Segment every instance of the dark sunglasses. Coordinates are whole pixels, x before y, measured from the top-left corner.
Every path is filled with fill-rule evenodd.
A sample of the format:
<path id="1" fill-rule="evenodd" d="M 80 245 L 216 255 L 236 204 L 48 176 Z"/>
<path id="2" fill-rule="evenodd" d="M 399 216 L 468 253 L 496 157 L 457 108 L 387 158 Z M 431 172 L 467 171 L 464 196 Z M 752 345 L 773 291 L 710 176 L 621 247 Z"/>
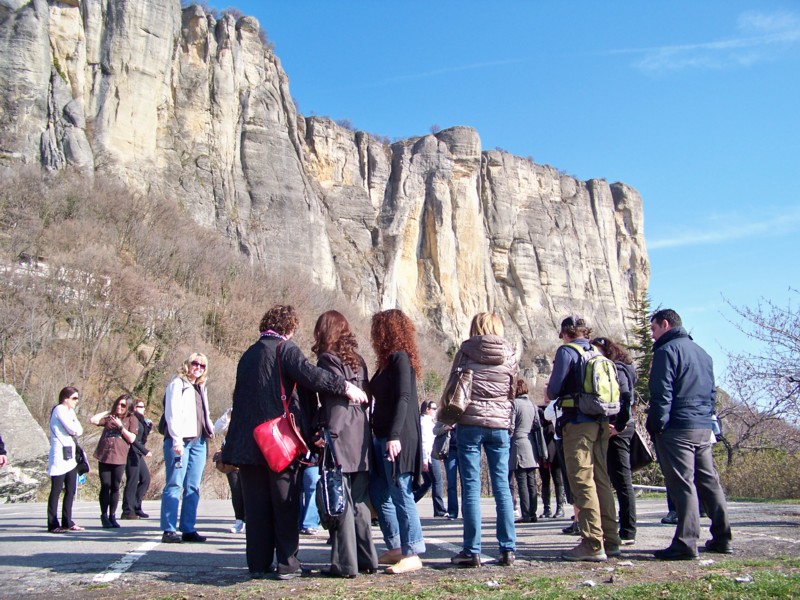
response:
<path id="1" fill-rule="evenodd" d="M 70 400 L 75 401 L 79 401 L 79 397 L 78 396 L 67 398 Z"/>
<path id="2" fill-rule="evenodd" d="M 206 368 L 206 365 L 197 361 L 192 361 L 191 364 L 191 366 L 198 367 L 204 369 Z"/>

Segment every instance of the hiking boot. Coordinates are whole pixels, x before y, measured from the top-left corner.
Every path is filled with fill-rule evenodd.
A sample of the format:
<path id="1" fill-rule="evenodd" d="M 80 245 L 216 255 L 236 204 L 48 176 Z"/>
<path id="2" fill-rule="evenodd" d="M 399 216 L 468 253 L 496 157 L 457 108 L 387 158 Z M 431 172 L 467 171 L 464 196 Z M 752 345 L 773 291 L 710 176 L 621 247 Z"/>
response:
<path id="1" fill-rule="evenodd" d="M 593 549 L 586 540 L 581 540 L 581 542 L 571 550 L 562 553 L 561 558 L 566 561 L 575 562 L 581 561 L 596 562 L 603 562 L 607 561 L 607 554 L 601 549 Z"/>
<path id="2" fill-rule="evenodd" d="M 678 516 L 676 511 L 669 511 L 667 515 L 661 519 L 661 523 L 671 525 L 677 525 L 678 521 Z"/>
<path id="3" fill-rule="evenodd" d="M 503 550 L 499 558 L 498 563 L 502 566 L 512 566 L 515 561 L 515 552 L 508 550 Z"/>
<path id="4" fill-rule="evenodd" d="M 619 545 L 610 543 L 604 543 L 604 550 L 607 557 L 617 557 L 621 556 L 621 550 Z"/>
<path id="5" fill-rule="evenodd" d="M 162 543 L 182 543 L 182 537 L 178 532 L 174 531 L 165 531 L 162 535 Z"/>
<path id="6" fill-rule="evenodd" d="M 463 550 L 450 559 L 452 564 L 465 567 L 476 568 L 481 566 L 481 558 L 479 554 L 468 554 Z"/>

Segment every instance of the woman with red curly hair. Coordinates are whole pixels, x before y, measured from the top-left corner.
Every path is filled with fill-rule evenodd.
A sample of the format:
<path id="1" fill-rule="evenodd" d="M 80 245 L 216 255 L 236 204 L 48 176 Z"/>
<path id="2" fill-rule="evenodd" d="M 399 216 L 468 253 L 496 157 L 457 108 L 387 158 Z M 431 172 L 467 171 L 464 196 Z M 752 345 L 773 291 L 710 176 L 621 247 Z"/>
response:
<path id="1" fill-rule="evenodd" d="M 385 571 L 390 574 L 411 572 L 422 568 L 422 563 L 418 555 L 426 551 L 419 517 L 413 495 L 414 483 L 421 481 L 422 461 L 421 438 L 416 380 L 420 372 L 420 362 L 414 325 L 401 310 L 391 309 L 375 314 L 372 319 L 371 340 L 377 359 L 377 371 L 369 383 L 374 399 L 372 422 L 376 460 L 371 486 L 372 497 L 387 548 L 379 561 L 392 565 Z"/>

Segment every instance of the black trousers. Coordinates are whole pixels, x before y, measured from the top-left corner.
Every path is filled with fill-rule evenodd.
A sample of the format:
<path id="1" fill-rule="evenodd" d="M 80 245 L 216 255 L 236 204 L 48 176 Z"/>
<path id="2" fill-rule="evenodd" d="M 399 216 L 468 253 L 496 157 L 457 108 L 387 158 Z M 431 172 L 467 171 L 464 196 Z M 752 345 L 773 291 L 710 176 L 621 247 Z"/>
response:
<path id="1" fill-rule="evenodd" d="M 237 520 L 246 521 L 245 516 L 246 515 L 239 471 L 233 471 L 225 475 L 227 479 L 231 493 L 231 497 L 234 514 L 234 518 Z"/>
<path id="2" fill-rule="evenodd" d="M 332 535 L 331 560 L 331 570 L 335 573 L 346 575 L 356 575 L 359 570 L 378 569 L 378 558 L 371 532 L 371 517 L 369 499 L 369 472 L 343 473 L 343 485 L 346 501 L 346 509 Z"/>
<path id="3" fill-rule="evenodd" d="M 56 476 L 51 476 L 51 490 L 49 495 L 47 512 L 48 530 L 51 531 L 59 527 L 68 528 L 74 525 L 72 518 L 72 509 L 77 487 L 77 465 L 74 469 L 64 474 Z M 58 517 L 58 505 L 62 490 L 65 490 L 62 506 L 62 514 L 60 523 Z"/>
<path id="4" fill-rule="evenodd" d="M 567 502 L 572 505 L 573 503 L 573 499 L 565 466 L 566 464 L 564 456 L 563 441 L 559 437 L 556 441 L 558 459 L 562 468 L 560 469 L 562 477 L 562 483 Z"/>
<path id="5" fill-rule="evenodd" d="M 300 506 L 299 466 L 295 463 L 280 473 L 275 473 L 266 466 L 241 465 L 239 471 L 244 501 L 245 513 L 247 517 L 246 540 L 246 551 L 247 563 L 250 573 L 262 573 L 274 571 L 273 561 L 276 561 L 278 573 L 289 573 L 297 571 L 301 566 L 297 557 L 299 545 L 298 523 Z"/>
<path id="6" fill-rule="evenodd" d="M 142 502 L 149 488 L 151 480 L 151 476 L 144 457 L 137 454 L 134 458 L 129 452 L 128 461 L 125 470 L 126 481 L 123 495 L 122 514 L 131 514 L 142 510 Z"/>
<path id="7" fill-rule="evenodd" d="M 536 474 L 537 468 L 516 468 L 515 473 L 518 491 L 521 515 L 522 519 L 527 520 L 536 516 L 537 508 L 537 500 L 538 496 L 537 491 Z"/>
<path id="8" fill-rule="evenodd" d="M 547 510 L 551 508 L 551 484 L 555 489 L 556 505 L 556 509 L 562 506 L 566 501 L 564 489 L 564 481 L 562 473 L 561 464 L 556 453 L 552 462 L 548 462 L 540 471 L 542 485 L 541 488 L 542 501 L 544 509 Z"/>
<path id="9" fill-rule="evenodd" d="M 607 454 L 607 467 L 610 481 L 616 493 L 619 506 L 618 516 L 620 537 L 624 539 L 635 539 L 637 527 L 635 496 L 633 488 L 630 461 L 630 444 L 635 431 L 633 426 L 629 426 L 620 433 L 609 438 L 609 442 Z"/>
<path id="10" fill-rule="evenodd" d="M 120 490 L 121 484 L 126 465 L 122 464 L 118 465 L 99 462 L 98 467 L 101 485 L 99 495 L 99 502 L 102 515 L 114 516 L 119 502 Z"/>

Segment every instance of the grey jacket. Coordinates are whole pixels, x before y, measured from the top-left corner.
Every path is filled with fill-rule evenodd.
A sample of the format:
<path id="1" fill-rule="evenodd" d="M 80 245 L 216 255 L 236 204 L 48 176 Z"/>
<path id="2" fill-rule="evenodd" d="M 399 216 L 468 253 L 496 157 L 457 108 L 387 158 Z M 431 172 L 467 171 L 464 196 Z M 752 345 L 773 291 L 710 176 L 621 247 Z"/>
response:
<path id="1" fill-rule="evenodd" d="M 509 469 L 514 470 L 520 468 L 524 469 L 535 468 L 539 466 L 534 452 L 531 433 L 535 417 L 536 408 L 526 394 L 514 399 L 514 409 L 513 413 L 514 427 L 512 438 Z"/>
<path id="2" fill-rule="evenodd" d="M 513 430 L 512 416 L 514 383 L 518 370 L 517 356 L 509 342 L 498 336 L 489 335 L 485 336 L 474 336 L 463 342 L 454 360 L 452 371 L 459 367 L 473 370 L 471 401 L 458 422 L 459 425 L 471 425 L 499 429 Z"/>

